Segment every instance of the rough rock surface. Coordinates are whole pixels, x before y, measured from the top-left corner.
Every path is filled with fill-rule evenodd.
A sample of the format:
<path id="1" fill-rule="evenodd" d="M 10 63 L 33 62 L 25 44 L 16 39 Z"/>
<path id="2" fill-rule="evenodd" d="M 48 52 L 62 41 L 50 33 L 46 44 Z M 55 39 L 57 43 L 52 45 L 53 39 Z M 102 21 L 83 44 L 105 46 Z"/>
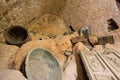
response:
<path id="1" fill-rule="evenodd" d="M 0 43 L 5 43 L 5 40 L 4 33 L 0 33 Z"/>
<path id="2" fill-rule="evenodd" d="M 100 51 L 104 49 L 105 47 L 102 45 L 95 45 L 93 49 L 93 50 L 98 51 Z"/>
<path id="3" fill-rule="evenodd" d="M 96 36 L 90 36 L 89 39 L 90 42 L 93 46 L 98 43 L 98 40 Z"/>
<path id="4" fill-rule="evenodd" d="M 108 27 L 107 20 L 111 18 L 113 18 L 120 27 L 120 11 L 118 8 L 120 7 L 116 4 L 116 0 L 106 0 L 108 1 L 102 0 L 65 0 L 28 0 L 0 0 L 0 4 L 2 4 L 0 7 L 0 31 L 2 31 L 6 29 L 11 25 L 15 24 L 19 24 L 24 26 L 27 27 L 27 28 L 31 26 L 31 24 L 35 22 L 38 18 L 45 14 L 53 14 L 61 17 L 64 21 L 67 27 L 71 25 L 75 29 L 80 29 L 78 28 L 83 27 L 90 26 L 91 28 L 92 34 L 93 34 L 101 36 L 108 34 L 112 34 L 119 40 L 120 35 L 120 31 L 119 29 L 114 31 L 108 32 Z"/>
<path id="5" fill-rule="evenodd" d="M 14 70 L 0 70 L 0 80 L 27 80 L 22 74 L 20 71 Z"/>
<path id="6" fill-rule="evenodd" d="M 82 43 L 80 42 L 78 43 L 74 46 L 78 49 L 76 50 L 83 51 L 89 51 L 89 49 Z"/>
<path id="7" fill-rule="evenodd" d="M 0 69 L 5 69 L 12 68 L 12 65 L 14 61 L 15 57 L 16 54 L 19 48 L 16 46 L 8 45 L 0 43 Z"/>

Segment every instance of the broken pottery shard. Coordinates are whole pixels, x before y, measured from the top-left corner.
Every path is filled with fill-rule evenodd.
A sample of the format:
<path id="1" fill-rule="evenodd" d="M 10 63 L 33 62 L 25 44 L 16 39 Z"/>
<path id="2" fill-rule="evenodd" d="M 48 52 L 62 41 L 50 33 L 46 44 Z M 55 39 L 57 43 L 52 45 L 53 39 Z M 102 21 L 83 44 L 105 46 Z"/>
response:
<path id="1" fill-rule="evenodd" d="M 84 65 L 88 75 L 88 78 L 91 80 L 117 80 L 117 79 L 114 75 L 107 67 L 97 54 L 96 52 L 92 52 L 88 51 L 90 52 L 81 52 L 80 55 L 82 59 Z"/>
<path id="2" fill-rule="evenodd" d="M 99 54 L 99 55 L 104 61 L 110 69 L 117 77 L 119 80 L 120 78 L 120 53 L 113 49 L 106 49 L 104 52 L 100 53 Z"/>
<path id="3" fill-rule="evenodd" d="M 112 36 L 105 36 L 101 37 L 98 37 L 98 44 L 105 45 L 107 43 L 114 44 L 114 37 Z"/>
<path id="4" fill-rule="evenodd" d="M 59 64 L 54 56 L 48 51 L 44 49 L 40 48 L 36 48 L 32 50 L 28 53 L 25 63 L 26 66 L 25 67 L 26 74 L 29 80 L 62 80 L 62 72 Z"/>

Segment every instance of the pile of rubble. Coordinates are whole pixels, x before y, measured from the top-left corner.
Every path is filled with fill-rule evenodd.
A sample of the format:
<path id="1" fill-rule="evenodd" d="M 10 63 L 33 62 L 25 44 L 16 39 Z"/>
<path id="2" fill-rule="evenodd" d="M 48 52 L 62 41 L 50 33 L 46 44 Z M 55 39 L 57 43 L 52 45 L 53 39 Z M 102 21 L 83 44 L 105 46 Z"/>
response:
<path id="1" fill-rule="evenodd" d="M 55 56 L 63 70 L 63 80 L 67 80 L 71 79 L 72 80 L 76 80 L 78 78 L 80 80 L 84 80 L 84 72 L 81 65 L 83 65 L 80 62 L 81 60 L 79 56 L 79 51 L 90 51 L 90 50 L 94 51 L 94 50 L 98 51 L 104 49 L 105 47 L 107 48 L 114 47 L 114 46 L 110 44 L 102 45 L 98 45 L 98 38 L 94 36 L 89 36 L 91 37 L 86 38 L 82 35 L 79 35 L 78 32 L 74 32 L 74 33 L 68 35 L 64 35 L 58 36 L 55 38 L 50 38 L 41 40 L 37 40 L 38 37 L 32 35 L 31 37 L 32 39 L 26 43 L 19 47 L 14 45 L 9 45 L 5 43 L 5 42 L 1 40 L 0 47 L 0 71 L 1 69 L 0 77 L 1 75 L 0 79 L 8 80 L 12 78 L 12 79 L 16 80 L 16 78 L 18 79 L 22 78 L 21 80 L 26 80 L 20 72 L 21 66 L 27 54 L 31 49 L 36 48 L 38 47 L 43 48 L 50 51 Z M 7 75 L 11 77 L 5 78 L 4 78 L 5 74 L 7 77 Z M 14 75 L 18 75 L 19 76 L 14 76 Z M 13 74 L 10 73 L 13 72 Z M 2 76 L 3 74 L 4 76 Z M 32 40 L 33 39 L 35 40 Z M 18 78 L 19 77 L 21 78 Z"/>
<path id="2" fill-rule="evenodd" d="M 114 36 L 105 36 L 99 37 L 92 35 L 91 36 L 90 27 L 82 28 L 78 31 L 75 31 L 70 25 L 70 32 L 67 32 L 67 29 L 63 23 L 58 17 L 52 16 L 52 18 L 50 14 L 50 22 L 49 19 L 45 17 L 46 20 L 44 22 L 43 18 L 38 19 L 38 21 L 34 23 L 29 31 L 23 27 L 16 25 L 17 26 L 13 26 L 5 31 L 5 33 L 0 33 L 0 71 L 1 69 L 0 76 L 0 80 L 4 79 L 5 80 L 13 79 L 14 80 L 18 79 L 25 80 L 26 80 L 21 73 L 22 71 L 24 75 L 23 68 L 24 62 L 28 53 L 33 49 L 36 48 L 42 48 L 51 52 L 54 57 L 56 58 L 59 63 L 63 73 L 63 80 L 86 80 L 86 76 L 84 68 L 80 57 L 80 53 L 81 51 L 85 52 L 90 51 L 98 51 L 102 50 L 106 48 L 119 48 L 119 44 L 114 41 Z M 36 26 L 39 26 L 38 23 L 42 26 L 39 32 L 39 27 L 36 28 Z M 52 23 L 52 25 L 47 25 L 48 23 Z M 46 28 L 46 26 L 49 26 L 49 28 Z M 10 72 L 13 72 L 13 74 L 10 74 Z M 7 78 L 3 78 L 6 76 L 8 76 Z M 56 21 L 53 20 L 56 19 Z M 55 27 L 57 26 L 58 28 Z"/>

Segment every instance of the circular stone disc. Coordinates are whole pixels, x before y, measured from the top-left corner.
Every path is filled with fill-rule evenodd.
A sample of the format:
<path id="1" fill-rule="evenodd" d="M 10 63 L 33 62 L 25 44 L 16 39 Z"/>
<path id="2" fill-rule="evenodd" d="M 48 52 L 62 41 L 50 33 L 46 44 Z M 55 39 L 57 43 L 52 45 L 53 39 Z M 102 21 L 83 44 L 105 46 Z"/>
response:
<path id="1" fill-rule="evenodd" d="M 32 24 L 29 30 L 32 32 L 36 32 L 34 33 L 40 34 L 40 38 L 51 37 L 55 37 L 55 36 L 63 34 L 68 32 L 68 30 L 63 21 L 61 18 L 55 15 L 51 14 L 46 14 L 44 15 L 38 19 L 35 23 Z"/>
<path id="2" fill-rule="evenodd" d="M 48 51 L 44 49 L 40 48 L 36 48 L 34 49 L 30 52 L 29 53 L 27 56 L 25 63 L 26 64 L 25 69 L 27 76 L 29 80 L 62 80 L 62 72 L 58 62 L 57 61 L 53 55 Z"/>

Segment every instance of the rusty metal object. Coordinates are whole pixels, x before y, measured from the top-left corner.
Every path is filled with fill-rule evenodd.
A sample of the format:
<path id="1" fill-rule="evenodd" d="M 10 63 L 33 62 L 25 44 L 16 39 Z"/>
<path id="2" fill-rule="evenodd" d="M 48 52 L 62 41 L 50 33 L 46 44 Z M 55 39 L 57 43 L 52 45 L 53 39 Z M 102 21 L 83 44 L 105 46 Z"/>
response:
<path id="1" fill-rule="evenodd" d="M 113 49 L 106 49 L 106 50 L 100 53 L 99 54 L 99 55 L 110 69 L 115 75 L 119 80 L 120 78 L 120 53 L 117 51 Z"/>
<path id="2" fill-rule="evenodd" d="M 24 43 L 30 40 L 30 36 L 28 30 L 23 27 L 18 25 L 13 25 L 15 26 L 12 26 L 5 31 L 5 39 L 8 44 L 20 46 Z"/>
<path id="3" fill-rule="evenodd" d="M 87 72 L 87 73 L 89 80 L 118 80 L 118 78 L 116 78 L 116 77 L 109 69 L 99 56 L 98 57 L 97 53 L 92 51 L 93 52 L 87 51 L 89 52 L 81 52 L 80 55 L 82 59 L 84 65 Z"/>
<path id="4" fill-rule="evenodd" d="M 79 32 L 78 30 L 79 35 L 83 34 L 84 36 L 84 37 L 88 38 L 91 34 L 91 28 L 89 27 L 82 27 L 84 28 L 80 28 Z"/>
<path id="5" fill-rule="evenodd" d="M 32 50 L 28 53 L 25 63 L 26 66 L 25 67 L 26 74 L 29 80 L 62 80 L 62 72 L 59 64 L 54 56 L 48 51 L 44 49 L 40 48 L 36 48 Z"/>

